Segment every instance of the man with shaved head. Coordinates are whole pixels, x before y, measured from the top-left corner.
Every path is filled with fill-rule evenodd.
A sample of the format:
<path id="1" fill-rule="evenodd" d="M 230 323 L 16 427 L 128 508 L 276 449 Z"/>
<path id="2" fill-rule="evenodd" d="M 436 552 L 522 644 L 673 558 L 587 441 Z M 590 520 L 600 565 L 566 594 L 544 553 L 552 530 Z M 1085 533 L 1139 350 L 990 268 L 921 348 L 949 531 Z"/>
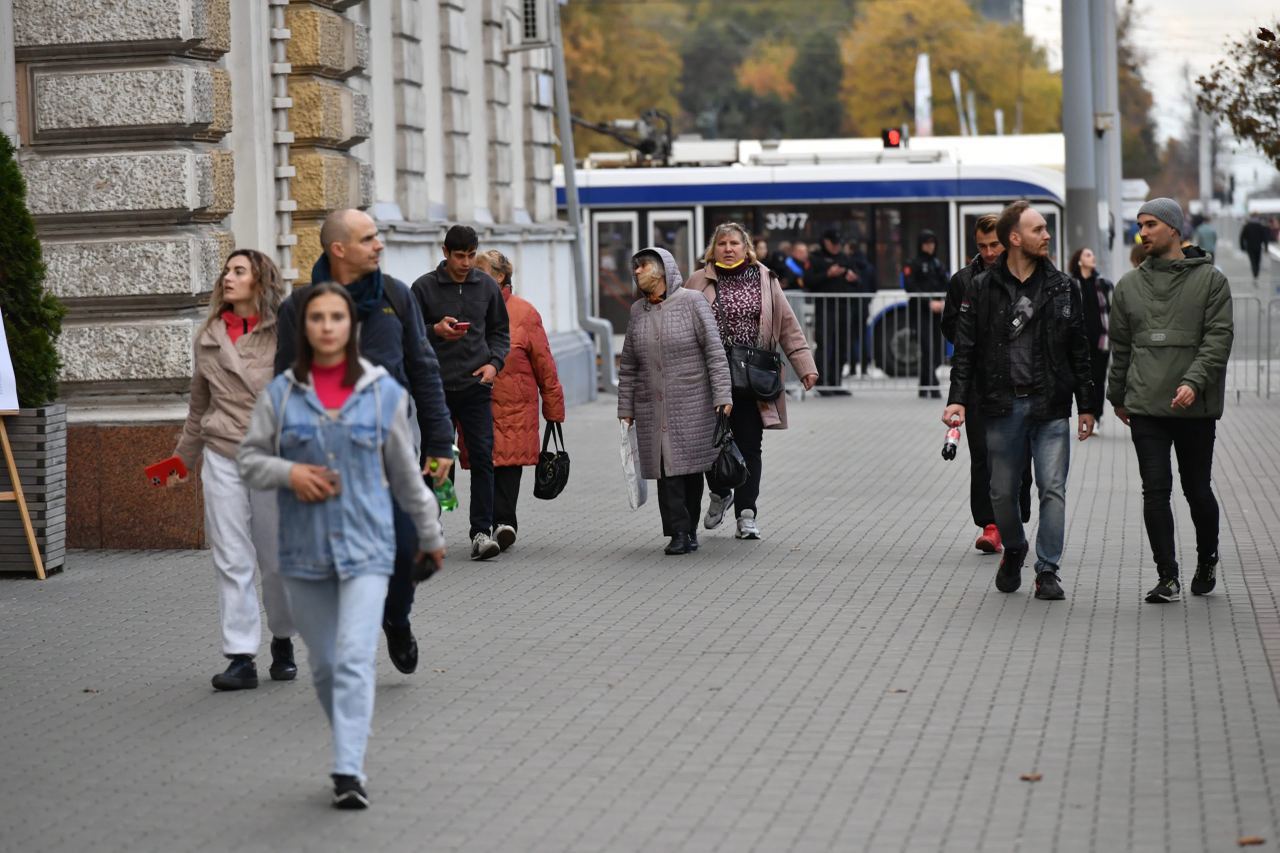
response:
<path id="1" fill-rule="evenodd" d="M 332 212 L 323 223 L 320 234 L 323 253 L 312 269 L 311 283 L 333 281 L 346 287 L 357 308 L 359 355 L 384 368 L 409 391 L 416 414 L 424 475 L 435 460 L 437 482 L 446 476 L 452 463 L 453 428 L 444 394 L 438 359 L 428 340 L 422 314 L 407 285 L 381 271 L 379 264 L 383 247 L 375 221 L 361 210 L 347 209 Z M 414 594 L 412 568 L 417 549 L 417 535 L 411 519 L 397 506 L 393 506 L 396 537 L 395 570 L 388 589 L 383 625 L 392 662 L 403 673 L 415 671 L 419 653 L 409 620 Z M 299 327 L 297 305 L 305 288 L 295 290 L 279 309 L 279 335 L 275 366 L 277 375 L 294 364 Z"/>

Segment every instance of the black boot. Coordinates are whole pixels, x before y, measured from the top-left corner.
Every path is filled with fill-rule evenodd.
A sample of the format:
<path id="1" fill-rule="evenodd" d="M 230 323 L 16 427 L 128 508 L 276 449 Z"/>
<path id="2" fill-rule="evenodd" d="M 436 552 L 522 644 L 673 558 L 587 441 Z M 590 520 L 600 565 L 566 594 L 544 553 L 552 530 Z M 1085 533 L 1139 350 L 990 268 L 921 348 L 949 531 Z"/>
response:
<path id="1" fill-rule="evenodd" d="M 254 661 L 251 655 L 232 655 L 230 663 L 225 671 L 212 677 L 212 684 L 215 689 L 222 691 L 253 689 L 258 686 L 258 678 Z"/>
<path id="2" fill-rule="evenodd" d="M 699 545 L 699 543 L 696 532 L 690 532 L 688 539 L 689 542 L 688 547 L 689 552 L 697 552 Z"/>
<path id="3" fill-rule="evenodd" d="M 669 543 L 664 550 L 665 555 L 684 555 L 691 551 L 688 533 L 680 532 L 676 532 L 671 538 Z"/>
<path id="4" fill-rule="evenodd" d="M 393 664 L 398 671 L 405 674 L 412 674 L 418 665 L 419 651 L 415 637 L 410 626 L 397 627 L 384 622 L 383 628 L 387 643 L 388 653 Z"/>
<path id="5" fill-rule="evenodd" d="M 1021 570 L 1029 549 L 1026 545 L 1017 549 L 1006 546 L 995 580 L 996 587 L 1000 592 L 1009 593 L 1017 591 L 1021 584 Z"/>
<path id="6" fill-rule="evenodd" d="M 270 648 L 272 661 L 269 671 L 271 679 L 277 681 L 290 681 L 295 679 L 297 675 L 297 669 L 294 656 L 293 646 L 290 638 L 280 638 L 276 637 L 272 639 Z"/>

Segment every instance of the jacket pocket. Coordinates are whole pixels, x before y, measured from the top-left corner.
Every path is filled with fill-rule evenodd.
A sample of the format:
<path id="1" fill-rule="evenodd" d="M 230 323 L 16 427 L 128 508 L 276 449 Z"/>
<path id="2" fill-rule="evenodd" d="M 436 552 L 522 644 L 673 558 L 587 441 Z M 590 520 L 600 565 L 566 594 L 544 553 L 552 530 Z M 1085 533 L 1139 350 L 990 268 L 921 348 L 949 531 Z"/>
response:
<path id="1" fill-rule="evenodd" d="M 1170 347 L 1197 347 L 1200 339 L 1195 331 L 1176 329 L 1147 329 L 1133 335 L 1133 346 L 1157 348 Z"/>
<path id="2" fill-rule="evenodd" d="M 315 426 L 310 424 L 286 424 L 281 431 L 280 438 L 280 446 L 282 451 L 295 450 L 301 450 L 315 442 L 317 431 Z"/>

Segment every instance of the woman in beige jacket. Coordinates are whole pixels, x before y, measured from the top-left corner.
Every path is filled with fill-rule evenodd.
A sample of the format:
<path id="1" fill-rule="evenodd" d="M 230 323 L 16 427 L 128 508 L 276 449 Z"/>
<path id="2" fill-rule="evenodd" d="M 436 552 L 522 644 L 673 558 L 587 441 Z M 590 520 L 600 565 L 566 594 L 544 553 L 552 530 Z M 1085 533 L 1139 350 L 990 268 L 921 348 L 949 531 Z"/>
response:
<path id="1" fill-rule="evenodd" d="M 780 349 L 808 391 L 816 383 L 818 375 L 811 348 L 776 276 L 756 256 L 744 226 L 731 222 L 717 226 L 704 257 L 705 267 L 692 275 L 686 286 L 690 291 L 702 293 L 711 304 L 723 346 L 743 345 L 771 351 Z M 785 393 L 771 401 L 760 401 L 734 389 L 731 424 L 735 440 L 745 459 L 751 476 L 737 492 L 713 493 L 703 523 L 708 530 L 720 526 L 729 503 L 733 503 L 737 524 L 736 539 L 760 539 L 756 502 L 760 489 L 763 430 L 787 428 Z"/>
<path id="2" fill-rule="evenodd" d="M 270 674 L 273 680 L 293 680 L 297 673 L 291 639 L 295 631 L 284 588 L 277 571 L 277 499 L 274 491 L 251 490 L 241 481 L 235 455 L 247 430 L 257 397 L 272 378 L 277 336 L 276 315 L 285 291 L 275 262 L 256 250 L 237 249 L 229 255 L 211 296 L 209 314 L 196 334 L 189 411 L 175 453 L 191 472 L 200 458 L 206 529 L 219 585 L 222 652 L 231 661 L 226 670 L 212 677 L 213 686 L 220 690 L 251 689 L 258 683 L 254 659 L 261 642 L 260 608 L 254 584 L 255 568 L 260 574 L 267 621 L 272 634 Z"/>

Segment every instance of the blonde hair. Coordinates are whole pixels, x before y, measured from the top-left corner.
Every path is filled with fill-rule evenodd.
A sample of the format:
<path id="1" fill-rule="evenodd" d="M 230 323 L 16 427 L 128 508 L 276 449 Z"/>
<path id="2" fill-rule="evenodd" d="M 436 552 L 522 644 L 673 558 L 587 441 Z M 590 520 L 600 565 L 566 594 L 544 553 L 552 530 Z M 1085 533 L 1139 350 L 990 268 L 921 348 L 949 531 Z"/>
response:
<path id="1" fill-rule="evenodd" d="M 227 266 L 233 257 L 241 256 L 247 259 L 254 279 L 256 293 L 255 302 L 255 312 L 259 320 L 259 327 L 264 327 L 274 322 L 279 307 L 285 296 L 284 284 L 278 268 L 270 257 L 257 250 L 238 248 L 228 254 L 213 286 L 207 316 L 201 328 L 205 328 L 219 320 L 226 307 L 224 296 L 224 280 Z"/>
<path id="2" fill-rule="evenodd" d="M 513 288 L 513 267 L 511 261 L 502 253 L 494 248 L 478 255 L 477 261 L 487 266 L 491 274 L 496 279 L 500 274 L 504 280 L 501 285 Z"/>
<path id="3" fill-rule="evenodd" d="M 712 263 L 714 259 L 714 250 L 716 244 L 723 235 L 731 233 L 738 233 L 743 243 L 747 259 L 753 263 L 759 262 L 755 252 L 753 241 L 744 226 L 736 222 L 725 222 L 716 227 L 710 239 L 703 257 L 704 263 Z"/>

